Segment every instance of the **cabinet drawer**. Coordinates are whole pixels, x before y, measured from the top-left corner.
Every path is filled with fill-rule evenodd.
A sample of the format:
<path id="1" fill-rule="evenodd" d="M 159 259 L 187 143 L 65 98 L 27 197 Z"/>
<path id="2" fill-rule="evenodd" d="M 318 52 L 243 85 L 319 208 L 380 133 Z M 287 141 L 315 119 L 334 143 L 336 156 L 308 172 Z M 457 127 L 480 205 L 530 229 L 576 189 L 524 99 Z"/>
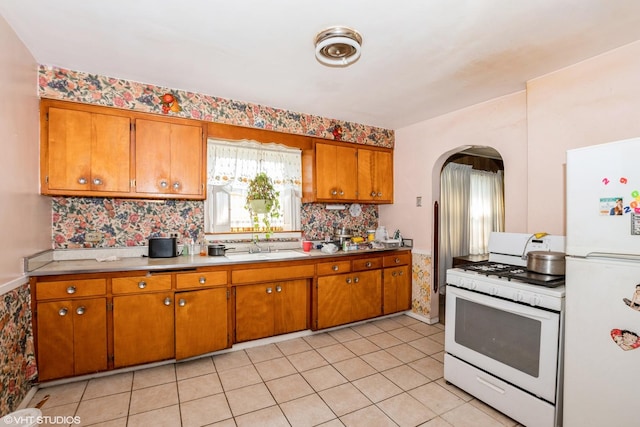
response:
<path id="1" fill-rule="evenodd" d="M 317 275 L 319 276 L 332 275 L 342 273 L 347 273 L 351 271 L 351 262 L 347 260 L 341 260 L 343 261 L 338 261 L 322 263 L 317 263 Z"/>
<path id="2" fill-rule="evenodd" d="M 358 259 L 353 261 L 353 271 L 363 271 L 382 268 L 383 262 L 382 257 L 373 257 L 371 258 Z"/>
<path id="3" fill-rule="evenodd" d="M 140 276 L 128 277 L 121 277 L 112 279 L 112 290 L 113 294 L 123 294 L 167 290 L 171 289 L 171 274 L 165 274 L 163 275 Z"/>
<path id="4" fill-rule="evenodd" d="M 384 257 L 383 266 L 386 267 L 390 267 L 398 265 L 405 265 L 410 264 L 411 255 L 410 251 L 406 253 L 390 255 Z"/>
<path id="5" fill-rule="evenodd" d="M 296 265 L 284 267 L 263 268 L 251 269 L 247 269 L 232 271 L 232 283 L 236 284 L 241 283 L 251 283 L 282 281 L 290 279 L 303 278 L 311 278 L 314 274 L 314 264 L 305 264 L 303 265 Z"/>
<path id="6" fill-rule="evenodd" d="M 106 294 L 106 279 L 81 279 L 74 280 L 51 282 L 38 282 L 36 285 L 36 297 L 38 300 L 93 296 Z"/>
<path id="7" fill-rule="evenodd" d="M 180 273 L 176 275 L 176 289 L 197 288 L 225 285 L 227 284 L 227 271 L 217 271 L 213 272 Z"/>

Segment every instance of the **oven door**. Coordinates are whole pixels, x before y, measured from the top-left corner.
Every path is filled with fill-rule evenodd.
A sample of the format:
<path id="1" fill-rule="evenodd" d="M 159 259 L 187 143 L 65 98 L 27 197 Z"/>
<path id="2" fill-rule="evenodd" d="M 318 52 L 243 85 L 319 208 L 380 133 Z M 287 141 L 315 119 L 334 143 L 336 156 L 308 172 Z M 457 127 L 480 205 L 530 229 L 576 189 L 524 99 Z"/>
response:
<path id="1" fill-rule="evenodd" d="M 560 321 L 559 313 L 552 312 L 470 291 L 451 286 L 447 286 L 446 303 L 445 351 L 452 355 L 494 375 L 551 403 L 555 403 Z"/>

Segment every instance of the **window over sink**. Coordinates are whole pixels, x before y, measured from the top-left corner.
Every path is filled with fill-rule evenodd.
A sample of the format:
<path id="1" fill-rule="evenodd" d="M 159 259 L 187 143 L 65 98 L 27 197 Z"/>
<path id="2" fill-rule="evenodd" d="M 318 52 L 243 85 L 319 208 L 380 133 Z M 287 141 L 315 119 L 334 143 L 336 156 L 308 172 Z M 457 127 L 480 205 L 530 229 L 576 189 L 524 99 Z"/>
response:
<path id="1" fill-rule="evenodd" d="M 245 200 L 248 183 L 258 172 L 265 172 L 272 180 L 276 189 L 280 195 L 280 217 L 271 220 L 271 226 L 274 231 L 291 231 L 300 230 L 300 218 L 302 191 L 302 183 L 301 150 L 277 144 L 266 144 L 253 141 L 229 141 L 218 139 L 209 139 L 207 143 L 207 197 L 205 201 L 205 233 L 253 233 L 253 224 L 249 212 L 245 207 Z"/>

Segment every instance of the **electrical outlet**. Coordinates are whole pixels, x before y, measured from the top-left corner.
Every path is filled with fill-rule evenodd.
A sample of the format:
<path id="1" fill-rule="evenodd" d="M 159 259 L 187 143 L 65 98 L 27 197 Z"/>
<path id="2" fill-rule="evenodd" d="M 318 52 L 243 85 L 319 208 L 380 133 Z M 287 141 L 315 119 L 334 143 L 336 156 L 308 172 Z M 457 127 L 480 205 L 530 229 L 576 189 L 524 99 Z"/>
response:
<path id="1" fill-rule="evenodd" d="M 422 198 L 421 196 L 417 196 L 416 199 L 416 207 L 421 207 L 422 205 Z"/>
<path id="2" fill-rule="evenodd" d="M 99 232 L 87 232 L 85 236 L 85 241 L 95 243 L 101 242 L 103 239 L 103 233 Z"/>

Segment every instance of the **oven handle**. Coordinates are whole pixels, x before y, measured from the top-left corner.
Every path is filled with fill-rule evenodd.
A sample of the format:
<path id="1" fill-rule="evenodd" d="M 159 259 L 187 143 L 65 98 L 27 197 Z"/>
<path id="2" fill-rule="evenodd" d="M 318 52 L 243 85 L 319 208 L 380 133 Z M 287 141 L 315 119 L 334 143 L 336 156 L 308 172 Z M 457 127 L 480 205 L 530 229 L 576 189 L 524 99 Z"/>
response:
<path id="1" fill-rule="evenodd" d="M 500 299 L 483 294 L 469 291 L 452 286 L 448 286 L 447 292 L 472 302 L 478 303 L 507 312 L 517 315 L 542 320 L 552 320 L 558 317 L 558 314 L 554 312 L 550 312 L 537 308 Z"/>
<path id="2" fill-rule="evenodd" d="M 478 377 L 476 377 L 476 380 L 483 385 L 501 394 L 505 394 L 505 390 L 487 381 L 482 378 Z"/>

